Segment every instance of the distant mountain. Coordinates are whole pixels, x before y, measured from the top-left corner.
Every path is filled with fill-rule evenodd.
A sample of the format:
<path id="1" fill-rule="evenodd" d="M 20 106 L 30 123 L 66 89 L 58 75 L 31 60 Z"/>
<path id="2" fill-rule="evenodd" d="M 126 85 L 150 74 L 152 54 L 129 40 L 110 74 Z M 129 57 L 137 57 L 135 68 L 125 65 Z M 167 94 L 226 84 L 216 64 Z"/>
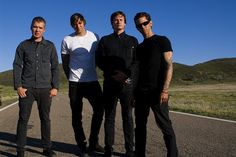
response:
<path id="1" fill-rule="evenodd" d="M 12 70 L 8 70 L 8 71 L 1 72 L 0 75 L 0 85 L 12 86 L 13 84 L 13 79 L 12 75 L 13 77 Z"/>
<path id="2" fill-rule="evenodd" d="M 222 59 L 217 59 L 198 64 L 191 66 L 186 65 L 177 63 L 174 63 L 174 70 L 172 84 L 176 85 L 183 84 L 202 84 L 225 83 L 229 83 L 236 82 L 236 58 L 220 58 Z M 4 72 L 0 73 L 0 85 L 12 86 L 13 82 L 12 74 L 12 70 L 9 70 Z M 60 67 L 60 80 L 62 84 L 66 83 L 68 81 L 66 80 L 61 64 Z M 102 75 L 102 72 L 98 70 L 98 75 L 101 79 Z"/>
<path id="3" fill-rule="evenodd" d="M 236 82 L 236 58 L 224 58 L 220 59 L 217 59 L 202 63 L 191 66 L 184 65 L 182 64 L 174 63 L 174 65 L 173 84 L 193 84 L 197 83 L 198 84 L 219 83 L 225 83 Z"/>
<path id="4" fill-rule="evenodd" d="M 11 86 L 13 86 L 13 70 L 9 70 L 7 71 L 1 72 L 0 75 L 0 85 Z M 61 63 L 59 67 L 60 73 L 60 81 L 63 83 L 67 82 L 67 80 L 63 71 Z"/>

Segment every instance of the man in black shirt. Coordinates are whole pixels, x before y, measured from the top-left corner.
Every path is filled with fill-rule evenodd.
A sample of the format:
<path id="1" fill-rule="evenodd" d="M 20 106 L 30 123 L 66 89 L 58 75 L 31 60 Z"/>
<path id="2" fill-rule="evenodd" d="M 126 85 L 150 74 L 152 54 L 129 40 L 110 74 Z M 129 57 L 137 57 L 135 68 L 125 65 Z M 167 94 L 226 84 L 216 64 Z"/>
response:
<path id="1" fill-rule="evenodd" d="M 135 120 L 136 124 L 135 133 L 135 152 L 137 157 L 145 157 L 147 129 L 146 126 L 150 108 L 151 108 L 154 114 L 157 125 L 159 126 L 164 136 L 164 140 L 167 148 L 167 157 L 178 157 L 175 134 L 169 117 L 168 100 L 168 90 L 172 77 L 173 70 L 172 59 L 172 49 L 170 41 L 164 36 L 155 35 L 152 31 L 152 23 L 151 18 L 149 14 L 144 12 L 140 12 L 134 17 L 134 21 L 138 30 L 143 36 L 144 40 L 137 48 L 137 59 L 139 64 L 138 68 L 139 74 L 138 78 L 137 87 L 135 90 Z"/>
<path id="2" fill-rule="evenodd" d="M 46 22 L 44 18 L 40 17 L 35 17 L 32 21 L 31 26 L 32 36 L 31 38 L 20 43 L 16 50 L 15 58 L 13 64 L 14 88 L 16 89 L 19 96 L 19 118 L 17 128 L 17 157 L 23 157 L 25 149 L 26 141 L 27 129 L 27 125 L 30 115 L 33 103 L 36 99 L 38 107 L 41 124 L 41 133 L 43 150 L 43 154 L 50 157 L 57 155 L 51 150 L 50 127 L 50 118 L 49 116 L 52 97 L 56 96 L 59 84 L 59 75 L 58 58 L 55 46 L 52 42 L 44 39 L 43 36 L 45 29 Z"/>
<path id="3" fill-rule="evenodd" d="M 112 13 L 110 20 L 114 31 L 112 34 L 102 37 L 99 43 L 98 48 L 96 54 L 97 55 L 96 60 L 98 66 L 104 73 L 104 77 L 103 92 L 105 107 L 105 156 L 108 157 L 112 156 L 114 140 L 116 107 L 119 98 L 121 106 L 122 111 L 123 127 L 125 142 L 126 156 L 130 157 L 134 155 L 133 151 L 134 143 L 133 119 L 132 114 L 133 92 L 133 87 L 135 82 L 133 77 L 136 65 L 135 60 L 135 50 L 138 43 L 136 38 L 125 33 L 126 17 L 124 13 L 120 11 Z"/>

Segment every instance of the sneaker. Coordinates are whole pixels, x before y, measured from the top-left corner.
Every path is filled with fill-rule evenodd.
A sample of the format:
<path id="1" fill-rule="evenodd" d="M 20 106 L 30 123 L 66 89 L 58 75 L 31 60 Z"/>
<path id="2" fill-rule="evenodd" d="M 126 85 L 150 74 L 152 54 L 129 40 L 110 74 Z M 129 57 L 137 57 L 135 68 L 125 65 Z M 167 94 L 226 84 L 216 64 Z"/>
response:
<path id="1" fill-rule="evenodd" d="M 56 155 L 56 153 L 50 149 L 44 149 L 43 151 L 43 155 L 44 155 L 48 157 L 55 157 Z"/>
<path id="2" fill-rule="evenodd" d="M 17 151 L 17 157 L 24 157 L 24 151 Z"/>
<path id="3" fill-rule="evenodd" d="M 88 151 L 91 152 L 103 152 L 101 153 L 105 152 L 103 147 L 101 145 L 97 144 L 94 146 L 90 145 L 88 148 Z"/>

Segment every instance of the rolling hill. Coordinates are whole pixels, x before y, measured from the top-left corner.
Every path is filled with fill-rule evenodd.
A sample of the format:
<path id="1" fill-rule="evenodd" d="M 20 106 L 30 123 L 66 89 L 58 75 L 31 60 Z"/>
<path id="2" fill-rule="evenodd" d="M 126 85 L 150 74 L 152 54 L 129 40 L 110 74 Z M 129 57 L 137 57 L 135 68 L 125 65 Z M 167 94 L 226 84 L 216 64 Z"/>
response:
<path id="1" fill-rule="evenodd" d="M 225 83 L 235 83 L 236 81 L 236 58 L 220 58 L 222 59 L 217 59 L 198 64 L 191 66 L 186 65 L 177 63 L 174 63 L 174 70 L 172 84 L 176 85 L 185 84 L 204 84 Z M 12 70 L 10 70 L 0 73 L 0 85 L 11 86 L 12 86 L 13 82 L 12 74 Z M 62 67 L 60 64 L 60 76 L 61 84 L 65 84 L 67 81 L 63 72 Z M 98 69 L 98 74 L 100 78 L 102 77 L 102 73 Z"/>
<path id="2" fill-rule="evenodd" d="M 188 84 L 193 84 L 195 83 L 200 84 L 225 83 L 229 83 L 236 82 L 236 58 L 224 58 L 220 59 L 217 59 L 198 64 L 197 64 L 193 66 L 187 66 L 182 64 L 174 63 L 174 65 L 173 84 L 183 84 L 181 83 Z"/>

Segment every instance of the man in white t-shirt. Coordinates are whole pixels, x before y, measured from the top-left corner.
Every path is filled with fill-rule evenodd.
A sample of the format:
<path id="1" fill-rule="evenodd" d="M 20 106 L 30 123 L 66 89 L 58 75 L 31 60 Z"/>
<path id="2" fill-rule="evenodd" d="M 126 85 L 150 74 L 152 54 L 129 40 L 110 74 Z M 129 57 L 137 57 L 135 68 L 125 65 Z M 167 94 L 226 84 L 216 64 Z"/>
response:
<path id="1" fill-rule="evenodd" d="M 95 52 L 99 39 L 97 35 L 92 32 L 85 29 L 86 20 L 80 13 L 76 13 L 71 16 L 70 21 L 71 25 L 75 31 L 75 32 L 65 37 L 62 42 L 61 47 L 61 54 L 63 66 L 64 71 L 69 82 L 69 91 L 70 105 L 72 113 L 72 124 L 74 131 L 75 139 L 80 150 L 82 154 L 86 154 L 86 148 L 87 142 L 85 134 L 83 129 L 82 122 L 82 115 L 83 103 L 82 99 L 87 98 L 91 105 L 93 109 L 93 113 L 91 125 L 91 130 L 89 140 L 89 151 L 95 151 L 104 152 L 103 148 L 98 144 L 98 136 L 102 122 L 103 118 L 104 110 L 102 103 L 102 92 L 101 87 L 98 81 L 96 70 L 95 59 Z"/>

